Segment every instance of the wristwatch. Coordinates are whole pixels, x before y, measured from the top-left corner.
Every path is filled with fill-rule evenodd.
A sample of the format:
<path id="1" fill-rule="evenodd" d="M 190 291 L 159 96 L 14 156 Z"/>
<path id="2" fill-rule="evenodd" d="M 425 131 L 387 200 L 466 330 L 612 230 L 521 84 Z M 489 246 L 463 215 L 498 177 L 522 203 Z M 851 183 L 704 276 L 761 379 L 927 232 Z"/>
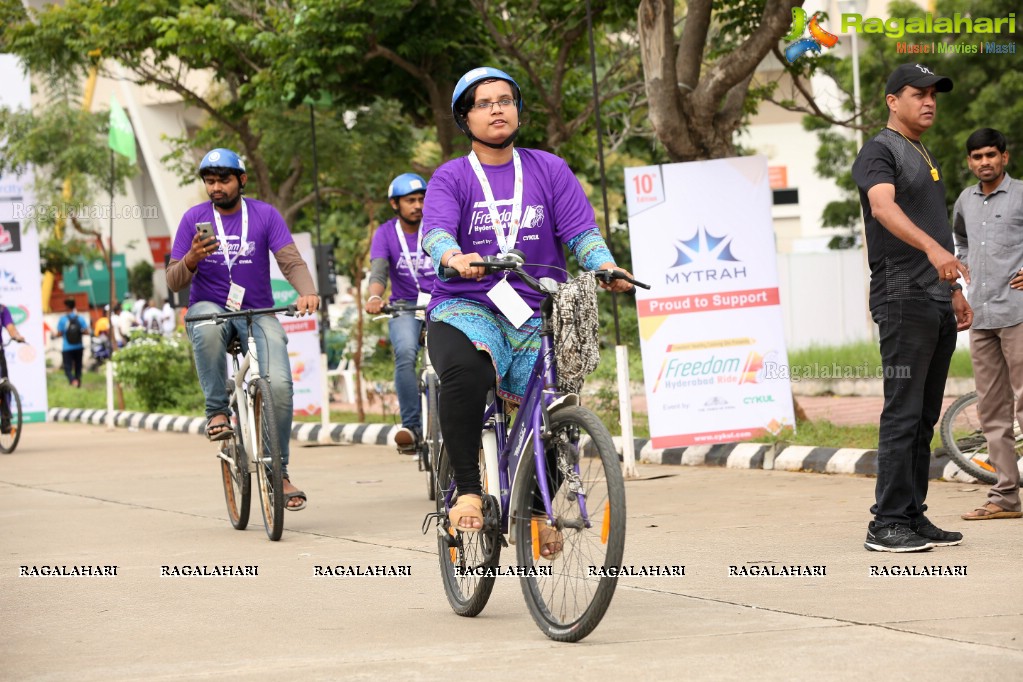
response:
<path id="1" fill-rule="evenodd" d="M 957 291 L 961 291 L 963 287 L 957 282 L 953 282 L 950 287 L 950 291 L 953 293 Z"/>

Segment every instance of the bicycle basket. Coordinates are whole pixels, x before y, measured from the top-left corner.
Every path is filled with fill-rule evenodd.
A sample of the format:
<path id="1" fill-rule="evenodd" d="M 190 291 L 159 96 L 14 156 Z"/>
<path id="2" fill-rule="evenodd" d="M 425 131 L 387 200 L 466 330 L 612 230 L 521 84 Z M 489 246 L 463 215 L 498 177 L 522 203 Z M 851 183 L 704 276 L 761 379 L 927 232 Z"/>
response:
<path id="1" fill-rule="evenodd" d="M 566 393 L 577 393 L 581 389 L 586 376 L 596 368 L 599 360 L 599 332 L 596 277 L 593 272 L 587 272 L 561 285 L 554 299 L 553 318 L 555 355 L 557 363 L 559 390 Z"/>

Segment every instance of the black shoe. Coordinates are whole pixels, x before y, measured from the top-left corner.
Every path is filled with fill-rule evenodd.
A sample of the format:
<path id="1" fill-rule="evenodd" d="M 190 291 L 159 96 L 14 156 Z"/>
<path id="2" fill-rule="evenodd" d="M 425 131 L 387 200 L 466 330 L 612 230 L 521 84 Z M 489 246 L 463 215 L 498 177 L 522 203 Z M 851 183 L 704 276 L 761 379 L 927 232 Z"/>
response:
<path id="1" fill-rule="evenodd" d="M 923 515 L 910 524 L 910 529 L 918 535 L 931 542 L 932 546 L 952 546 L 960 544 L 963 539 L 962 533 L 946 531 L 939 528 Z"/>
<path id="2" fill-rule="evenodd" d="M 906 525 L 893 524 L 881 527 L 872 521 L 868 526 L 868 531 L 864 545 L 867 550 L 889 552 L 915 552 L 929 550 L 935 546 L 933 542 L 915 533 Z"/>

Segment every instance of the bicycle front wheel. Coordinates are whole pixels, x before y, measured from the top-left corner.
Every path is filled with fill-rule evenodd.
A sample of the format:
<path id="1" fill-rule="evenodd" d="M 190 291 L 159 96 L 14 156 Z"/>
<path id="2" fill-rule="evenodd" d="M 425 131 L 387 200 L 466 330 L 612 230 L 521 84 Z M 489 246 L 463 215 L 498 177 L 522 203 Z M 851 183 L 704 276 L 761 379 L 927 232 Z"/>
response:
<path id="1" fill-rule="evenodd" d="M 253 445 L 259 459 L 256 470 L 265 529 L 270 540 L 275 541 L 280 540 L 283 530 L 284 501 L 282 467 L 282 458 L 269 383 L 262 377 L 255 379 L 250 385 L 253 410 L 252 418 L 256 427 L 256 441 Z"/>
<path id="2" fill-rule="evenodd" d="M 240 425 L 236 422 L 234 426 L 234 435 L 223 443 L 219 456 L 226 503 L 230 522 L 236 530 L 244 530 L 247 526 L 250 511 L 251 495 L 251 480 L 246 453 L 243 442 Z"/>
<path id="3" fill-rule="evenodd" d="M 17 390 L 9 380 L 4 380 L 0 386 L 0 400 L 3 404 L 2 410 L 2 424 L 0 424 L 0 452 L 7 454 L 13 453 L 20 439 L 23 418 L 20 397 Z"/>
<path id="4" fill-rule="evenodd" d="M 453 471 L 447 455 L 446 449 L 442 447 L 439 455 L 436 498 L 438 511 L 442 516 L 438 530 L 438 547 L 440 568 L 445 591 L 449 604 L 457 615 L 473 618 L 483 610 L 492 592 L 496 578 L 493 570 L 499 565 L 501 545 L 500 524 L 496 505 L 490 495 L 484 495 L 484 531 L 469 533 L 457 532 L 448 522 L 445 500 L 451 495 L 451 507 L 455 504 Z"/>
<path id="5" fill-rule="evenodd" d="M 551 416 L 551 434 L 545 453 L 547 471 L 538 473 L 532 447 L 524 454 L 517 476 L 526 478 L 515 482 L 516 536 L 518 567 L 529 569 L 520 582 L 532 617 L 543 632 L 555 641 L 576 642 L 587 636 L 600 622 L 609 605 L 615 590 L 624 547 L 626 517 L 624 483 L 618 456 L 609 433 L 600 420 L 589 410 L 574 406 L 560 409 Z M 541 498 L 539 481 L 544 476 L 551 496 L 553 527 L 549 526 Z M 553 553 L 553 558 L 542 557 L 544 547 Z"/>

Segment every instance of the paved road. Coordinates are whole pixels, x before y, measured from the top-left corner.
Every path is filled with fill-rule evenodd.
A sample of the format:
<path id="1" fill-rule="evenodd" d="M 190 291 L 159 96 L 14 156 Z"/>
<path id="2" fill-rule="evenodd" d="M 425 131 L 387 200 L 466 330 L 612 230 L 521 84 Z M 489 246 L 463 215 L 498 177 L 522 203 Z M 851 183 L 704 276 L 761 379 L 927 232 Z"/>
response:
<path id="1" fill-rule="evenodd" d="M 628 537 L 625 564 L 685 564 L 684 578 L 623 578 L 605 621 L 583 644 L 565 645 L 548 641 L 533 625 L 514 579 L 501 580 L 481 617 L 466 620 L 450 613 L 441 588 L 432 539 L 419 533 L 422 516 L 430 508 L 416 465 L 381 446 L 296 447 L 293 477 L 311 496 L 308 510 L 288 515 L 283 541 L 269 543 L 257 518 L 248 531 L 232 531 L 226 520 L 212 447 L 195 436 L 62 423 L 28 426 L 17 453 L 0 457 L 0 650 L 0 678 L 13 680 L 352 679 L 465 679 L 484 672 L 490 679 L 614 679 L 639 672 L 645 679 L 962 679 L 1023 666 L 1023 603 L 1019 583 L 1023 521 L 966 524 L 956 516 L 982 500 L 982 489 L 957 483 L 932 483 L 930 499 L 934 521 L 968 533 L 963 545 L 914 556 L 867 553 L 861 545 L 875 481 L 860 477 L 695 467 L 647 467 L 628 485 Z M 410 578 L 314 578 L 314 566 L 337 564 L 411 566 Z M 161 565 L 258 565 L 258 577 L 160 577 Z M 21 566 L 117 565 L 117 577 L 20 577 Z M 825 577 L 728 577 L 729 568 L 772 565 L 824 565 Z M 967 577 L 870 577 L 871 566 L 966 567 Z"/>

